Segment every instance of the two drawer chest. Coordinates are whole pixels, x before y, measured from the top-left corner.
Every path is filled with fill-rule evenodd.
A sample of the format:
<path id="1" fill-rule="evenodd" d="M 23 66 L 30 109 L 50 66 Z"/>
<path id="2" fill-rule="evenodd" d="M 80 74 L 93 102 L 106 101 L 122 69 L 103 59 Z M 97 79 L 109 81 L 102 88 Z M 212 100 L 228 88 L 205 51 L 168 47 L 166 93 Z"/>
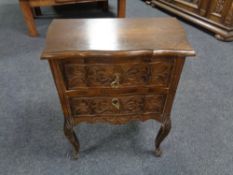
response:
<path id="1" fill-rule="evenodd" d="M 155 155 L 160 156 L 161 154 L 160 144 L 169 133 L 171 126 L 171 111 L 174 98 L 186 56 L 193 56 L 195 53 L 187 41 L 185 35 L 183 28 L 175 18 L 151 18 L 147 19 L 104 19 L 54 20 L 49 28 L 47 36 L 46 47 L 42 55 L 41 59 L 47 59 L 50 65 L 60 99 L 65 118 L 64 127 L 64 132 L 74 149 L 74 158 L 78 156 L 80 144 L 73 129 L 74 126 L 82 122 L 87 122 L 91 123 L 100 122 L 106 122 L 114 124 L 124 124 L 130 121 L 137 120 L 146 121 L 144 120 L 153 119 L 161 123 L 161 127 L 155 140 Z"/>

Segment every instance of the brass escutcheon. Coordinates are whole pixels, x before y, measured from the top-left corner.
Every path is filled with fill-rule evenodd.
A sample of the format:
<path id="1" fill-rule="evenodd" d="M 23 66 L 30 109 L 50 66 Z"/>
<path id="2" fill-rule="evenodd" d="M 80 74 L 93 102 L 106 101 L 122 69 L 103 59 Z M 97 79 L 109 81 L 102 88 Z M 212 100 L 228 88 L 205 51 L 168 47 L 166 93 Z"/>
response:
<path id="1" fill-rule="evenodd" d="M 112 100 L 112 104 L 115 108 L 119 110 L 120 108 L 120 103 L 118 98 L 113 98 Z"/>
<path id="2" fill-rule="evenodd" d="M 120 84 L 120 74 L 118 73 L 113 74 L 115 75 L 115 80 L 111 83 L 111 87 L 114 88 L 118 88 Z"/>

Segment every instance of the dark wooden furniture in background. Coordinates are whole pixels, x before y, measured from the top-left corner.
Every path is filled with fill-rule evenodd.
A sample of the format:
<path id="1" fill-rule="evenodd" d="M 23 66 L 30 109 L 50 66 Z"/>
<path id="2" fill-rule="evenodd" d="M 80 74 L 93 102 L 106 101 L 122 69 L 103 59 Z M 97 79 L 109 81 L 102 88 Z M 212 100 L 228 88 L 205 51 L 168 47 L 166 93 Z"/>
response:
<path id="1" fill-rule="evenodd" d="M 233 0 L 146 0 L 146 1 L 151 3 L 151 5 L 159 7 L 177 15 L 184 18 L 185 19 L 203 27 L 214 33 L 215 33 L 215 37 L 220 40 L 227 41 L 233 41 Z"/>
<path id="2" fill-rule="evenodd" d="M 171 121 L 170 116 L 174 98 L 186 56 L 193 56 L 195 53 L 187 41 L 185 32 L 179 22 L 174 18 L 151 18 L 147 19 L 93 19 L 71 20 L 54 20 L 49 28 L 47 36 L 46 47 L 41 57 L 49 61 L 65 117 L 64 130 L 65 134 L 75 150 L 75 158 L 79 151 L 79 142 L 74 132 L 73 127 L 81 122 L 108 122 L 114 124 L 123 124 L 133 120 L 139 120 L 144 121 L 150 119 L 154 119 L 161 123 L 161 127 L 155 141 L 155 152 L 157 156 L 161 156 L 160 144 L 169 133 L 171 126 Z"/>
<path id="3" fill-rule="evenodd" d="M 40 7 L 47 6 L 54 6 L 70 4 L 82 3 L 93 2 L 97 2 L 102 6 L 104 10 L 107 10 L 108 8 L 108 0 L 19 0 L 20 5 L 22 12 L 24 16 L 25 21 L 27 25 L 29 33 L 30 36 L 34 37 L 38 36 L 38 31 L 37 31 L 34 19 L 35 14 L 36 15 L 41 15 L 41 12 Z M 117 0 L 118 2 L 118 14 L 117 16 L 121 18 L 125 17 L 126 4 L 126 0 Z"/>

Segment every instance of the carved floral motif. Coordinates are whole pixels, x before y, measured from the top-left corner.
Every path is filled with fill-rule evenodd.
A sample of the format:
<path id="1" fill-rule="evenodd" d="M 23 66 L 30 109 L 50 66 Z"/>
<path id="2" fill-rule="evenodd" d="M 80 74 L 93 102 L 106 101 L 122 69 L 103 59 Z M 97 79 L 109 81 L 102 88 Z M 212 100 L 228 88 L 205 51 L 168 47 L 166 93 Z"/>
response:
<path id="1" fill-rule="evenodd" d="M 76 85 L 82 86 L 86 84 L 86 78 L 85 71 L 86 73 L 85 67 L 77 64 L 66 64 L 64 68 L 65 68 L 64 71 L 64 77 L 66 81 L 67 79 L 67 84 L 70 88 L 71 87 L 78 86 Z"/>
<path id="2" fill-rule="evenodd" d="M 231 8 L 232 9 L 230 9 L 228 14 L 227 15 L 225 19 L 225 24 L 230 27 L 233 26 L 233 2 Z"/>
<path id="3" fill-rule="evenodd" d="M 220 14 L 221 14 L 222 11 L 224 7 L 225 0 L 216 0 L 216 6 L 214 12 Z"/>

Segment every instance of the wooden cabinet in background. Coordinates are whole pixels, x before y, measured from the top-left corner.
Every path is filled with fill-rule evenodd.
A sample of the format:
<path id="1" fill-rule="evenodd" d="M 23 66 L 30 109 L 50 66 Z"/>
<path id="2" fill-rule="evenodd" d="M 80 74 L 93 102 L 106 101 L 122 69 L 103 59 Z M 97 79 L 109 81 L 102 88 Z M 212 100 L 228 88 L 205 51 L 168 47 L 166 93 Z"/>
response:
<path id="1" fill-rule="evenodd" d="M 154 6 L 156 6 L 166 10 L 177 15 L 208 30 L 214 33 L 216 38 L 225 41 L 233 41 L 233 0 L 152 0 L 151 3 Z"/>

